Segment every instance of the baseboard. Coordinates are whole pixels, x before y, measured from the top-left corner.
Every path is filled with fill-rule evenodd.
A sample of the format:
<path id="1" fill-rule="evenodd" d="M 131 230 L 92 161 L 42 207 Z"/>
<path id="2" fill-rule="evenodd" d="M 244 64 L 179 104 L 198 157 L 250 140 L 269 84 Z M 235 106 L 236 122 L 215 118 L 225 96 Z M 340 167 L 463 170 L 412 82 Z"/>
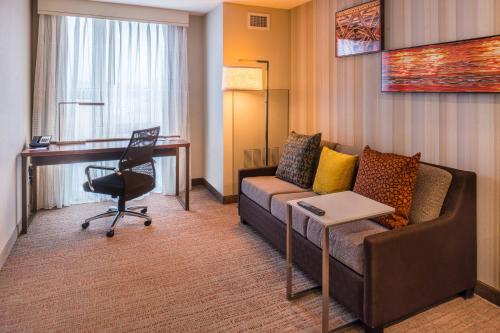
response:
<path id="1" fill-rule="evenodd" d="M 225 196 L 224 195 L 222 204 L 229 204 L 238 202 L 238 195 L 230 195 L 229 196 Z"/>
<path id="2" fill-rule="evenodd" d="M 225 204 L 236 203 L 238 199 L 238 195 L 231 195 L 225 196 L 223 195 L 217 190 L 204 178 L 198 178 L 196 179 L 197 185 L 201 185 L 205 186 L 208 190 L 220 203 Z M 193 185 L 195 185 L 194 182 Z M 195 180 L 194 178 L 193 181 Z"/>
<path id="3" fill-rule="evenodd" d="M 11 234 L 8 241 L 7 242 L 4 247 L 0 252 L 0 269 L 2 268 L 6 261 L 17 239 L 19 233 L 18 228 L 18 224 Z"/>
<path id="4" fill-rule="evenodd" d="M 476 284 L 475 291 L 476 294 L 485 299 L 493 303 L 498 306 L 500 306 L 500 290 L 497 289 L 482 282 L 478 280 Z"/>
<path id="5" fill-rule="evenodd" d="M 195 186 L 204 185 L 204 178 L 193 178 L 192 181 L 192 186 Z"/>
<path id="6" fill-rule="evenodd" d="M 207 189 L 219 202 L 223 203 L 223 195 L 218 191 L 204 178 L 203 179 L 203 184 Z"/>

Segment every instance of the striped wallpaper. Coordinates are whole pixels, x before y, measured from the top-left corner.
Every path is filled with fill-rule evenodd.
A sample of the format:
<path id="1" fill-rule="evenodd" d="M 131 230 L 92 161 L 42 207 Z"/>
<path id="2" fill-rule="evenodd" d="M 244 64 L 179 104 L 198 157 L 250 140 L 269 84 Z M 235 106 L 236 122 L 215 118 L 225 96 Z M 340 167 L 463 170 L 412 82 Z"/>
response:
<path id="1" fill-rule="evenodd" d="M 367 1 L 353 0 L 314 0 L 292 10 L 292 74 L 290 124 L 292 130 L 305 133 L 322 132 L 324 138 L 361 147 L 367 144 L 378 150 L 409 155 L 420 151 L 424 161 L 477 172 L 478 179 L 478 280 L 500 289 L 500 94 L 434 94 L 412 93 L 380 93 L 380 54 L 365 55 L 336 59 L 334 45 L 334 12 Z M 385 33 L 386 49 L 398 48 L 500 34 L 500 0 L 385 0 Z"/>

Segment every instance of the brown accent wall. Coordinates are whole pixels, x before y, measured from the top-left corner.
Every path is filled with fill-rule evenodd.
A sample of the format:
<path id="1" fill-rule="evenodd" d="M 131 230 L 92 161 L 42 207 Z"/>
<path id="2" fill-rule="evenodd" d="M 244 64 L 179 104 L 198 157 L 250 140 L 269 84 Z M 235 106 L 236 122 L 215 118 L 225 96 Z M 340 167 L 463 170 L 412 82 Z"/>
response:
<path id="1" fill-rule="evenodd" d="M 376 149 L 409 155 L 420 151 L 424 161 L 477 172 L 478 178 L 478 277 L 481 281 L 498 289 L 500 285 L 500 94 L 450 94 L 380 93 L 380 54 L 365 55 L 336 59 L 334 45 L 334 15 L 336 11 L 367 1 L 353 0 L 314 0 L 292 10 L 291 20 L 292 42 L 291 103 L 291 129 L 301 132 L 322 132 L 325 139 L 360 146 L 368 144 Z M 397 48 L 500 34 L 500 0 L 386 0 L 385 13 L 385 32 L 386 48 Z"/>

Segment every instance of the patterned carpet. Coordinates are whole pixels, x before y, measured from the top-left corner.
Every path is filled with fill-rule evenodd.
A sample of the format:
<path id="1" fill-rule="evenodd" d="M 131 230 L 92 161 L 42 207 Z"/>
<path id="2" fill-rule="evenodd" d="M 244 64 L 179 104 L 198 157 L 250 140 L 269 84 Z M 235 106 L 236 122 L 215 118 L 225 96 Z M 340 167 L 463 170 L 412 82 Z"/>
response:
<path id="1" fill-rule="evenodd" d="M 104 237 L 109 220 L 96 221 L 86 230 L 81 230 L 80 225 L 83 219 L 103 211 L 110 203 L 78 205 L 58 210 L 38 212 L 28 234 L 19 238 L 7 262 L 0 272 L 0 332 L 118 332 L 129 331 L 152 332 L 241 332 L 245 331 L 268 332 L 319 332 L 321 300 L 318 293 L 290 303 L 285 298 L 285 259 L 248 227 L 240 224 L 235 205 L 222 205 L 216 202 L 205 189 L 197 186 L 192 193 L 192 210 L 188 212 L 182 210 L 175 198 L 152 195 L 142 201 L 150 206 L 153 222 L 150 227 L 145 227 L 140 220 L 128 217 L 120 223 L 113 238 Z M 388 328 L 387 332 L 459 331 L 486 332 L 500 330 L 500 308 L 476 296 L 468 301 L 457 298 Z M 332 301 L 330 315 L 332 328 L 350 321 L 353 317 L 346 309 Z M 299 272 L 295 274 L 296 288 L 308 287 L 311 282 Z M 347 330 L 357 332 L 362 331 L 358 326 Z"/>

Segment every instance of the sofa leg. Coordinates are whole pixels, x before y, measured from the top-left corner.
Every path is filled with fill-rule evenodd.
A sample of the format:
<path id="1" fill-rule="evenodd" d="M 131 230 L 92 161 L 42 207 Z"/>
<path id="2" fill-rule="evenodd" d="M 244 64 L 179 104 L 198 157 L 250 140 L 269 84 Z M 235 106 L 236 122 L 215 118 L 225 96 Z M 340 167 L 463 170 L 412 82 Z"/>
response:
<path id="1" fill-rule="evenodd" d="M 474 295 L 474 288 L 469 288 L 471 289 L 467 289 L 459 294 L 465 299 L 469 299 L 473 297 Z"/>
<path id="2" fill-rule="evenodd" d="M 240 223 L 244 224 L 245 225 L 249 224 L 241 217 L 240 218 Z"/>

